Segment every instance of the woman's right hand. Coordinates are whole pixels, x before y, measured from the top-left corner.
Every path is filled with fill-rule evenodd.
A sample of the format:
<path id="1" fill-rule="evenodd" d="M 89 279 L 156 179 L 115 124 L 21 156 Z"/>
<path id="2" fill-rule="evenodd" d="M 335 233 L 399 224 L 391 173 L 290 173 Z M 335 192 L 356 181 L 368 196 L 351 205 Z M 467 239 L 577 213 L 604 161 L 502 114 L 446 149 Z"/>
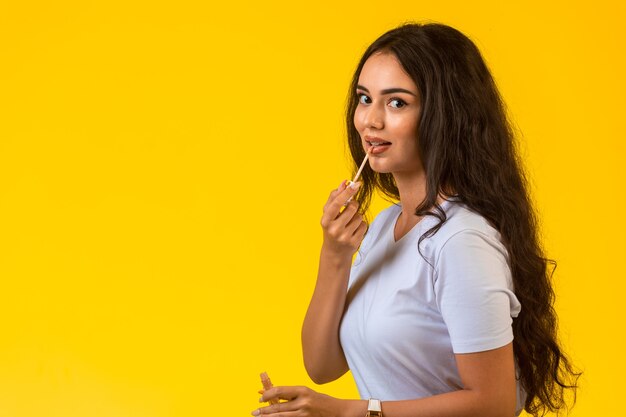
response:
<path id="1" fill-rule="evenodd" d="M 318 384 L 334 381 L 347 372 L 349 367 L 339 341 L 339 327 L 345 306 L 352 259 L 365 235 L 367 226 L 358 210 L 358 203 L 349 199 L 355 196 L 360 184 L 350 189 L 344 180 L 337 190 L 332 191 L 324 207 L 321 222 L 324 236 L 320 256 L 318 274 L 314 292 L 305 317 L 302 330 L 302 343 L 304 363 L 310 378 Z M 297 415 L 289 411 L 286 415 Z"/>
<path id="2" fill-rule="evenodd" d="M 359 206 L 357 202 L 350 199 L 358 192 L 361 182 L 352 183 L 349 186 L 346 181 L 343 181 L 338 189 L 332 191 L 324 207 L 321 223 L 324 234 L 323 250 L 328 250 L 336 256 L 341 257 L 351 257 L 358 249 L 364 237 L 368 227 L 362 216 L 358 211 Z"/>

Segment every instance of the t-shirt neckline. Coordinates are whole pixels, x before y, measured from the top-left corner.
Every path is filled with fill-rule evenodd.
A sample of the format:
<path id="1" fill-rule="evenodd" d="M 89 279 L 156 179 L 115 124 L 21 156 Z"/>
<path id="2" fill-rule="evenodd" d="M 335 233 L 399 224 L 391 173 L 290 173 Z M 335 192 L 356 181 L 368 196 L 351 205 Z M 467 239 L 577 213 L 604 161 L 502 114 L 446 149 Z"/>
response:
<path id="1" fill-rule="evenodd" d="M 402 206 L 400 202 L 394 204 L 399 210 L 397 214 L 392 218 L 390 236 L 391 245 L 398 245 L 404 241 L 409 239 L 404 239 L 413 234 L 415 230 L 421 229 L 422 225 L 429 220 L 430 216 L 425 216 L 414 225 L 410 230 L 397 240 L 395 238 L 395 230 L 396 224 L 402 212 Z M 452 202 L 449 200 L 444 200 L 440 205 L 444 211 L 447 211 L 448 205 Z"/>

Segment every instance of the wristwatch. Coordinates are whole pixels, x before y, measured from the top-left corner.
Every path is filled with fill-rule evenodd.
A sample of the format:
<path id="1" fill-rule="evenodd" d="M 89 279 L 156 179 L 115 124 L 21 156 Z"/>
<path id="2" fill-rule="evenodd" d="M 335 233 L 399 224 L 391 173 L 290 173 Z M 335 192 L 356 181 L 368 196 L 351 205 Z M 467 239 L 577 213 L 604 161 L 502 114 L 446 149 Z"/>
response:
<path id="1" fill-rule="evenodd" d="M 370 397 L 368 404 L 368 408 L 367 412 L 366 417 L 381 417 L 383 416 L 382 411 L 381 401 L 377 399 L 371 399 Z"/>

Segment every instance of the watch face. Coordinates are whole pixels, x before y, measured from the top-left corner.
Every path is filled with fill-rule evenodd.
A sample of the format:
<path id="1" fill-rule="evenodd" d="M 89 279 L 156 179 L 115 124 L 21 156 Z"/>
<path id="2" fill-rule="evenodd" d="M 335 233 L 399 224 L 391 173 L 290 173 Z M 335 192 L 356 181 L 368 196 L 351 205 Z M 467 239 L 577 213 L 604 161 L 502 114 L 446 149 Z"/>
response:
<path id="1" fill-rule="evenodd" d="M 380 400 L 374 399 L 370 399 L 368 405 L 368 415 L 376 416 L 380 414 L 382 410 L 381 408 L 381 404 Z"/>

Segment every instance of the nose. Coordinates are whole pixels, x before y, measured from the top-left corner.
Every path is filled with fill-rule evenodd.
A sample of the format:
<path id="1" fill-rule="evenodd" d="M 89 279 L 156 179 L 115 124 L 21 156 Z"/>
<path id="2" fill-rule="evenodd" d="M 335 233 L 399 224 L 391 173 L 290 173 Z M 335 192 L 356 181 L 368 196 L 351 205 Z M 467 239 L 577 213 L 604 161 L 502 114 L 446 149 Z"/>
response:
<path id="1" fill-rule="evenodd" d="M 380 110 L 377 105 L 371 105 L 366 112 L 364 119 L 364 122 L 367 127 L 378 129 L 382 129 L 384 126 L 384 110 Z"/>

